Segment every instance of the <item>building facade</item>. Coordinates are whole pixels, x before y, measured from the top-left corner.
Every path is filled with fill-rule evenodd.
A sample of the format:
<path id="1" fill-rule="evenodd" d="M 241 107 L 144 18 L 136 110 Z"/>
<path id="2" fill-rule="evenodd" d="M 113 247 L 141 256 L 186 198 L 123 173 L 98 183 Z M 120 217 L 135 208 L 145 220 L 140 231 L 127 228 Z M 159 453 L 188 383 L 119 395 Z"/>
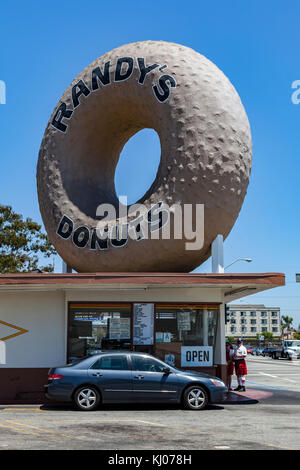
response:
<path id="1" fill-rule="evenodd" d="M 124 273 L 29 274 L 0 275 L 0 341 L 5 350 L 5 357 L 0 366 L 0 402 L 43 402 L 43 392 L 49 368 L 70 363 L 85 356 L 104 350 L 118 349 L 150 353 L 176 367 L 201 371 L 226 380 L 225 329 L 225 316 L 224 305 L 248 295 L 283 285 L 285 281 L 283 273 L 247 274 L 220 274 Z"/>
<path id="2" fill-rule="evenodd" d="M 279 307 L 267 307 L 262 304 L 228 304 L 229 320 L 226 324 L 226 336 L 240 337 L 255 338 L 257 334 L 261 335 L 265 332 L 271 332 L 275 338 L 279 338 L 282 334 L 281 330 L 280 309 Z"/>

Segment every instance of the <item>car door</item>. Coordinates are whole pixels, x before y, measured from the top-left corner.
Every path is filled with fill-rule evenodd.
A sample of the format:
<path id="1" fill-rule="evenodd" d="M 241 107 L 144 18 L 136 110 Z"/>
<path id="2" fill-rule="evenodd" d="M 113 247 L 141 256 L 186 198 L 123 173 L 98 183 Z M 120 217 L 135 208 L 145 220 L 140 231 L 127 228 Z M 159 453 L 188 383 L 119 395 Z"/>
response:
<path id="1" fill-rule="evenodd" d="M 153 402 L 157 401 L 176 401 L 178 396 L 178 378 L 175 372 L 167 374 L 164 371 L 167 365 L 150 356 L 138 355 L 131 355 L 132 369 L 133 399 L 136 401 L 149 401 Z"/>
<path id="2" fill-rule="evenodd" d="M 90 383 L 97 385 L 100 390 L 101 390 L 103 402 L 128 402 L 132 400 L 132 372 L 128 360 L 128 354 L 106 354 L 100 357 L 88 370 L 88 374 Z"/>

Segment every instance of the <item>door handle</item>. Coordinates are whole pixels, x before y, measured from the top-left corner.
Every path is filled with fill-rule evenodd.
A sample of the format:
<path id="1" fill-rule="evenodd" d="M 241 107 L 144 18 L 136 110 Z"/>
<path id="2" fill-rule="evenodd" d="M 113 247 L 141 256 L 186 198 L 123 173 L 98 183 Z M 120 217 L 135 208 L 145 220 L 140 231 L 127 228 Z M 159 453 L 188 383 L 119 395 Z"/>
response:
<path id="1" fill-rule="evenodd" d="M 103 376 L 103 374 L 101 373 L 94 373 L 91 375 L 98 377 Z"/>
<path id="2" fill-rule="evenodd" d="M 133 377 L 136 378 L 140 380 L 144 378 L 144 376 L 140 375 L 135 376 Z"/>

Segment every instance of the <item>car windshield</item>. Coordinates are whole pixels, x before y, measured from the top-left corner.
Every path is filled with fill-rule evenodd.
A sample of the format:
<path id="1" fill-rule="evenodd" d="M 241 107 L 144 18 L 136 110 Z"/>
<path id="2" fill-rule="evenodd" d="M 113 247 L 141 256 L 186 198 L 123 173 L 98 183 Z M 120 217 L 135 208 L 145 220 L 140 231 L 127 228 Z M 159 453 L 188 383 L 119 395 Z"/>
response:
<path id="1" fill-rule="evenodd" d="M 287 341 L 286 343 L 287 347 L 300 347 L 300 340 L 296 340 L 292 341 Z"/>

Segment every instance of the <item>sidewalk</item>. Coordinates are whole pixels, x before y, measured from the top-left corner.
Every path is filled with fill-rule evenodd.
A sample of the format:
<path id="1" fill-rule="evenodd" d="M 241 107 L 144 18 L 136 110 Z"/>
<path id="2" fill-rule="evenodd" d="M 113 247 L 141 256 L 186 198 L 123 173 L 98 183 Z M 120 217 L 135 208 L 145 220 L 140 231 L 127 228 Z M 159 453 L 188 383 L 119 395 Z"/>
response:
<path id="1" fill-rule="evenodd" d="M 256 389 L 251 388 L 253 389 L 246 389 L 246 392 L 242 392 L 232 391 L 228 392 L 227 398 L 224 404 L 254 404 L 259 402 L 259 400 L 265 399 L 270 397 L 274 394 L 273 393 L 272 391 L 268 391 Z"/>

